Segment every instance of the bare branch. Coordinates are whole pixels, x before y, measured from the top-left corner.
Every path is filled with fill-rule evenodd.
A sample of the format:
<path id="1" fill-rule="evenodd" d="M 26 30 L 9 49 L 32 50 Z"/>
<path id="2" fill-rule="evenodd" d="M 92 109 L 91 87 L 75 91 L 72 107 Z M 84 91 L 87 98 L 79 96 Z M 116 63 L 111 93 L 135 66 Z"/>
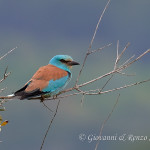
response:
<path id="1" fill-rule="evenodd" d="M 104 89 L 111 79 L 112 79 L 113 75 L 111 75 L 111 76 L 106 82 L 103 86 L 99 91 L 100 94 L 103 89 Z"/>
<path id="2" fill-rule="evenodd" d="M 78 85 L 78 87 L 82 87 L 94 82 L 108 76 L 116 72 L 116 70 L 114 70 L 110 72 L 98 77 L 88 81 L 84 83 Z"/>
<path id="3" fill-rule="evenodd" d="M 77 85 L 78 82 L 83 69 L 88 56 L 90 54 L 90 50 L 91 48 L 96 35 L 99 25 L 101 21 L 108 6 L 110 2 L 110 0 L 108 0 L 108 1 L 100 17 L 96 26 L 94 34 L 91 41 L 88 49 L 85 57 L 80 71 L 79 72 L 75 85 Z"/>
<path id="4" fill-rule="evenodd" d="M 95 31 L 90 44 L 88 50 L 89 53 L 91 48 L 96 35 L 97 31 L 99 27 L 99 25 L 103 17 L 106 10 L 107 9 L 110 2 L 110 0 L 108 0 L 108 1 L 100 17 L 96 26 Z"/>
<path id="5" fill-rule="evenodd" d="M 101 94 L 112 92 L 118 90 L 119 90 L 130 87 L 141 84 L 147 82 L 149 82 L 150 80 L 150 79 L 146 80 L 145 80 L 138 82 L 130 84 L 117 88 L 116 88 L 109 90 L 101 92 Z"/>
<path id="6" fill-rule="evenodd" d="M 137 74 L 127 74 L 119 71 L 116 73 L 118 73 L 125 76 L 135 76 Z"/>
<path id="7" fill-rule="evenodd" d="M 4 100 L 8 99 L 12 99 L 12 97 L 8 96 L 0 96 L 0 99 L 4 99 Z"/>
<path id="8" fill-rule="evenodd" d="M 47 130 L 43 139 L 40 149 L 41 150 L 43 149 L 43 146 L 45 142 L 45 140 L 49 131 L 54 120 L 57 114 L 60 102 L 60 99 L 57 104 L 57 105 L 53 118 L 51 120 Z"/>
<path id="9" fill-rule="evenodd" d="M 121 65 L 120 67 L 125 65 L 126 64 L 132 59 L 136 56 L 134 55 L 132 56 Z"/>
<path id="10" fill-rule="evenodd" d="M 130 84 L 120 87 L 109 90 L 103 91 L 100 89 L 86 91 L 75 93 L 73 93 L 61 96 L 60 96 L 55 99 L 60 99 L 72 96 L 83 94 L 84 96 L 87 95 L 99 95 L 107 93 L 116 91 L 126 88 L 141 84 L 146 83 L 144 82 L 149 82 L 150 80 L 150 79 L 146 80 L 145 80 L 138 82 Z M 52 98 L 47 98 L 49 99 L 44 99 L 47 100 L 55 100 Z"/>
<path id="11" fill-rule="evenodd" d="M 90 93 L 89 91 L 85 91 L 85 95 L 98 95 L 107 93 L 112 92 L 126 88 L 130 87 L 141 84 L 147 82 L 149 82 L 150 80 L 150 79 L 146 80 L 145 80 L 138 82 L 130 84 L 116 88 L 110 90 L 102 91 L 99 93 L 99 89 L 93 90 L 94 91 Z M 75 93 L 74 93 L 74 94 L 78 95 Z M 78 93 L 81 94 L 83 93 Z"/>
<path id="12" fill-rule="evenodd" d="M 8 66 L 7 66 L 4 73 L 3 77 L 0 81 L 0 83 L 4 81 L 10 74 L 12 72 L 9 72 L 7 73 Z"/>
<path id="13" fill-rule="evenodd" d="M 127 49 L 129 47 L 130 43 L 127 43 L 127 44 L 121 53 L 118 57 L 118 62 L 119 62 L 122 56 Z"/>
<path id="14" fill-rule="evenodd" d="M 117 42 L 117 54 L 116 58 L 120 57 L 119 56 L 119 39 Z"/>
<path id="15" fill-rule="evenodd" d="M 114 67 L 114 71 L 117 67 L 117 65 L 119 57 L 119 39 L 117 42 L 117 54 L 115 63 Z"/>
<path id="16" fill-rule="evenodd" d="M 0 56 L 0 60 L 1 60 L 5 57 L 10 53 L 16 49 L 18 47 L 16 47 L 12 49 L 5 54 L 1 57 Z"/>
<path id="17" fill-rule="evenodd" d="M 42 102 L 45 108 L 46 107 L 49 111 L 53 112 L 44 102 L 43 100 Z"/>
<path id="18" fill-rule="evenodd" d="M 130 66 L 132 64 L 140 59 L 145 55 L 150 52 L 150 49 L 149 49 L 143 53 L 138 57 L 129 63 L 123 66 L 119 67 L 116 69 L 110 72 L 98 77 L 86 82 L 79 85 L 78 86 L 78 87 L 82 87 L 89 84 L 101 79 L 115 73 L 123 70 Z"/>
<path id="19" fill-rule="evenodd" d="M 102 47 L 95 50 L 90 51 L 88 54 L 89 55 L 93 53 L 97 52 L 104 49 L 104 48 L 108 47 L 112 45 L 112 43 L 110 43 Z"/>
<path id="20" fill-rule="evenodd" d="M 107 122 L 110 118 L 111 117 L 114 110 L 115 110 L 116 106 L 117 105 L 119 100 L 120 94 L 119 94 L 115 103 L 113 107 L 111 112 L 109 113 L 107 117 L 102 124 L 101 129 L 100 127 L 99 138 L 102 134 L 103 128 L 104 128 Z M 95 147 L 95 150 L 97 150 L 98 146 L 100 142 L 100 140 L 98 140 Z"/>
<path id="21" fill-rule="evenodd" d="M 7 74 L 8 67 L 9 66 L 7 66 L 4 73 L 3 77 L 0 81 L 0 83 L 4 81 L 10 74 L 12 72 L 8 72 Z M 12 49 L 5 54 L 1 57 L 0 56 L 0 60 L 1 60 L 5 57 L 10 53 L 16 49 L 18 47 L 16 47 Z M 0 89 L 0 93 L 6 89 L 7 88 L 2 88 L 4 89 Z"/>
<path id="22" fill-rule="evenodd" d="M 138 57 L 129 63 L 120 67 L 119 70 L 122 70 L 128 67 L 132 64 L 140 59 L 145 55 L 150 52 L 150 49 L 149 49 L 143 53 Z"/>

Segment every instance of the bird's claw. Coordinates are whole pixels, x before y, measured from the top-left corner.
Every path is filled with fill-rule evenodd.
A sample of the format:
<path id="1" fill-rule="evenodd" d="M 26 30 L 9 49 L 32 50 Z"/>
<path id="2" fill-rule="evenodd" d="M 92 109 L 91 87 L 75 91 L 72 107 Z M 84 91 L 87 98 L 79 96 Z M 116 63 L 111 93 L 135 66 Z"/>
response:
<path id="1" fill-rule="evenodd" d="M 44 94 L 43 96 L 42 94 L 40 98 L 40 99 L 42 103 L 45 99 Z"/>

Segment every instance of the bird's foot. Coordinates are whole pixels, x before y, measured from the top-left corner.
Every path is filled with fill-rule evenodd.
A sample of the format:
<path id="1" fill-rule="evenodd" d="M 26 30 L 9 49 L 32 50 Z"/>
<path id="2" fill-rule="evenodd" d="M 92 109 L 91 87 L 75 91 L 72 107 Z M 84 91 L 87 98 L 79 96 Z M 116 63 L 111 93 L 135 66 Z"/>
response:
<path id="1" fill-rule="evenodd" d="M 40 98 L 40 99 L 42 103 L 45 99 L 44 94 L 43 96 L 42 94 Z"/>

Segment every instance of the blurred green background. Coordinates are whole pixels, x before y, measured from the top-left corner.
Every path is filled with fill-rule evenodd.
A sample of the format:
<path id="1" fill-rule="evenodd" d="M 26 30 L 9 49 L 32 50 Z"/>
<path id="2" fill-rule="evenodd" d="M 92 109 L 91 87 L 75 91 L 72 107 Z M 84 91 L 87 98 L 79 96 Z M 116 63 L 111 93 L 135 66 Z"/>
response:
<path id="1" fill-rule="evenodd" d="M 74 59 L 82 64 L 85 55 L 97 23 L 99 17 L 107 1 L 108 0 L 78 0 L 74 1 L 64 0 L 29 0 L 23 1 L 15 0 L 11 1 L 5 0 L 0 0 L 0 54 L 1 56 L 14 47 L 18 47 L 14 52 L 1 61 L 1 78 L 3 77 L 3 73 L 7 65 L 12 74 L 1 84 L 1 88 L 8 87 L 1 95 L 6 95 L 16 91 L 25 84 L 39 67 L 47 64 L 52 57 L 57 54 L 66 54 L 71 55 Z M 95 146 L 96 140 L 90 143 L 86 140 L 83 142 L 78 139 L 79 134 L 83 133 L 87 136 L 91 134 L 98 135 L 101 124 L 106 118 L 113 106 L 119 93 L 121 94 L 119 102 L 115 110 L 106 125 L 103 131 L 103 135 L 115 135 L 130 134 L 150 137 L 150 83 L 146 83 L 141 85 L 104 95 L 98 96 L 86 96 L 84 102 L 84 106 L 80 107 L 81 96 L 77 96 L 61 99 L 60 108 L 49 133 L 44 146 L 44 150 L 74 150 L 79 149 L 93 150 Z M 88 59 L 83 73 L 80 79 L 80 83 L 90 80 L 111 70 L 115 61 L 117 40 L 120 40 L 120 52 L 128 42 L 132 43 L 122 60 L 125 60 L 134 54 L 139 55 L 150 47 L 150 8 L 150 0 L 112 0 L 108 9 L 103 18 L 96 36 L 92 50 L 104 46 L 105 44 L 112 43 L 112 46 L 103 50 L 102 52 L 91 55 Z M 9 120 L 9 124 L 1 129 L 0 136 L 0 149 L 7 150 L 37 150 L 39 149 L 50 120 L 53 115 L 38 101 L 25 101 L 14 100 L 5 104 L 6 111 L 0 113 L 4 119 Z M 116 75 L 106 89 L 118 87 L 130 83 L 147 79 L 150 77 L 150 72 L 149 68 L 150 60 L 150 55 L 148 54 L 138 62 L 126 70 L 128 74 L 136 73 L 136 76 L 129 77 Z M 149 149 L 150 145 L 149 141 L 138 141 L 134 142 L 128 141 L 124 142 L 118 141 L 102 141 L 97 149 L 120 149 L 124 150 L 129 149 L 144 150 Z M 72 69 L 73 77 L 71 82 L 67 87 L 73 86 L 81 66 L 77 66 Z M 104 80 L 90 85 L 85 89 L 95 89 L 103 86 Z M 51 109 L 55 110 L 56 105 L 56 101 L 45 102 Z"/>

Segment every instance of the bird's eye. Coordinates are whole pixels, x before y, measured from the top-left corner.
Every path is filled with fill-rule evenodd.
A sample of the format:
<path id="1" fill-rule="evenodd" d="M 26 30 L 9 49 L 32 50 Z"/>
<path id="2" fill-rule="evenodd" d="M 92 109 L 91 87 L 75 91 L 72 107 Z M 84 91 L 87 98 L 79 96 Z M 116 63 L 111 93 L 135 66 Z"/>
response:
<path id="1" fill-rule="evenodd" d="M 61 59 L 59 60 L 63 63 L 65 63 L 67 62 L 63 59 Z"/>
<path id="2" fill-rule="evenodd" d="M 67 63 L 72 61 L 69 60 L 66 60 L 63 59 L 59 60 L 63 63 Z"/>

